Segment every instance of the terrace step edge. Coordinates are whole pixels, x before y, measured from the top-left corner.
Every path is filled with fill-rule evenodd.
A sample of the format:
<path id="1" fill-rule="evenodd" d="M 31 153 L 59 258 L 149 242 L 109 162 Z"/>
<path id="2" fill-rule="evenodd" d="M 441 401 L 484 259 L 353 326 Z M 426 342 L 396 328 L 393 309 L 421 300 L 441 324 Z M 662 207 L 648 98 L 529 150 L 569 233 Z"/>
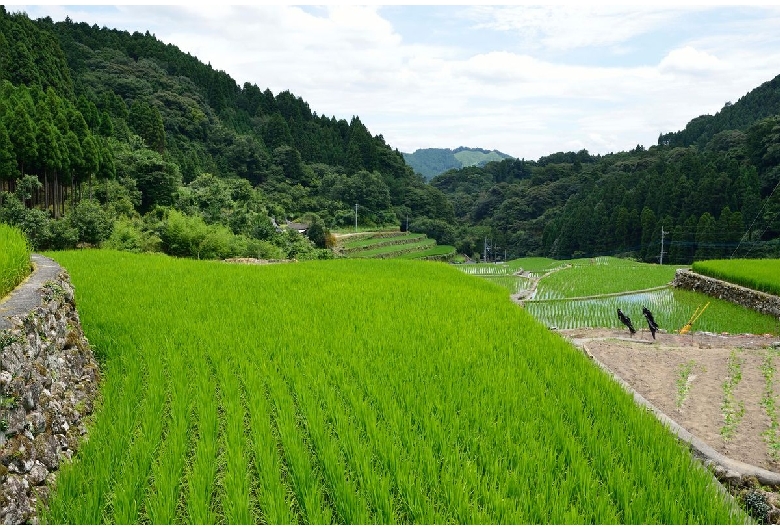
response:
<path id="1" fill-rule="evenodd" d="M 67 272 L 54 261 L 34 253 L 31 258 L 35 266 L 32 274 L 0 303 L 0 392 L 4 396 L 0 403 L 0 521 L 4 524 L 39 523 L 38 507 L 48 499 L 61 463 L 72 458 L 82 437 L 87 433 L 85 419 L 92 413 L 100 379 L 99 368 L 81 326 L 75 303 L 74 290 Z"/>
<path id="2" fill-rule="evenodd" d="M 696 273 L 688 269 L 677 269 L 672 285 L 674 287 L 702 293 L 711 297 L 725 300 L 759 312 L 780 318 L 780 296 L 770 294 L 752 289 L 722 280 Z"/>

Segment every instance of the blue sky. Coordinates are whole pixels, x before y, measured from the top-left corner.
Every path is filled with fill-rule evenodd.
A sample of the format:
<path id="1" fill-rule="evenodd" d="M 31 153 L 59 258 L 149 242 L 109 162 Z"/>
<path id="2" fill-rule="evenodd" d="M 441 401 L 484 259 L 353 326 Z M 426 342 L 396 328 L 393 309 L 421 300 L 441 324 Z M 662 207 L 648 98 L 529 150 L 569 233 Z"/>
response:
<path id="1" fill-rule="evenodd" d="M 714 113 L 780 73 L 780 7 L 768 5 L 742 6 L 693 5 L 685 8 L 662 3 L 651 6 L 533 6 L 403 5 L 375 6 L 232 6 L 228 5 L 106 6 L 5 6 L 10 11 L 24 11 L 32 18 L 47 16 L 131 31 L 147 31 L 231 75 L 240 85 L 247 81 L 277 93 L 286 89 L 303 98 L 319 114 L 348 119 L 357 114 L 373 134 L 382 134 L 390 145 L 407 153 L 419 148 L 464 146 L 497 149 L 518 158 L 535 159 L 553 152 L 584 149 L 601 154 L 655 144 L 659 134 L 682 129 L 694 116 Z"/>

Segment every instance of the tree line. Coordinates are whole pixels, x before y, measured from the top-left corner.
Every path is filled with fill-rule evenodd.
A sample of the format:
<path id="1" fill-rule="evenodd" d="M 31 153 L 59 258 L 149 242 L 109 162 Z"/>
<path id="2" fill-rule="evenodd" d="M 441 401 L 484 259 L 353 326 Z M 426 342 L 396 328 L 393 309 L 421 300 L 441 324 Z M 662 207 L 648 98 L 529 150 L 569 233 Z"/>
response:
<path id="1" fill-rule="evenodd" d="M 712 115 L 694 118 L 683 131 L 660 135 L 658 145 L 596 157 L 585 151 L 549 154 L 535 161 L 512 159 L 449 171 L 426 183 L 381 136 L 372 134 L 356 115 L 348 119 L 319 115 L 301 98 L 286 90 L 276 94 L 249 83 L 239 86 L 230 76 L 146 32 L 129 32 L 46 18 L 32 21 L 24 13 L 9 13 L 0 5 L 0 220 L 22 227 L 36 248 L 69 248 L 82 244 L 201 257 L 243 255 L 259 257 L 328 257 L 329 229 L 353 226 L 356 214 L 361 226 L 394 226 L 424 233 L 467 254 L 479 257 L 487 239 L 497 256 L 543 255 L 558 258 L 611 254 L 647 261 L 660 261 L 663 243 L 664 262 L 687 263 L 696 259 L 778 255 L 780 236 L 780 76 Z M 314 227 L 310 239 L 284 230 L 285 221 L 302 220 Z"/>
<path id="2" fill-rule="evenodd" d="M 430 182 L 449 197 L 462 227 L 457 235 L 463 252 L 479 252 L 486 238 L 511 256 L 540 255 L 563 259 L 609 254 L 651 262 L 661 261 L 662 243 L 665 263 L 687 263 L 701 259 L 774 256 L 780 255 L 780 118 L 776 115 L 757 120 L 744 129 L 716 131 L 703 147 L 662 145 L 593 157 L 586 151 L 551 154 L 536 161 L 508 160 L 489 164 L 484 168 L 466 168 L 442 174 Z M 739 102 L 728 109 L 740 110 Z"/>
<path id="3" fill-rule="evenodd" d="M 327 229 L 353 225 L 356 204 L 360 226 L 400 225 L 400 220 L 411 217 L 417 227 L 447 228 L 443 232 L 451 235 L 454 218 L 448 199 L 405 164 L 401 154 L 388 146 L 381 135 L 372 135 L 356 115 L 349 120 L 317 115 L 304 100 L 287 91 L 276 94 L 248 82 L 241 88 L 227 75 L 147 33 L 112 30 L 66 20 L 55 24 L 49 17 L 33 21 L 23 13 L 9 13 L 0 6 L 0 43 L 13 43 L 0 48 L 0 196 L 0 219 L 23 227 L 36 248 L 65 248 L 85 244 L 180 253 L 182 248 L 191 248 L 190 255 L 204 256 L 195 249 L 208 238 L 222 240 L 220 255 L 232 252 L 290 257 L 325 256 L 317 247 L 328 247 Z M 284 223 L 300 219 L 313 226 L 310 251 L 303 252 L 294 235 L 284 235 Z M 169 244 L 168 224 L 177 225 L 175 232 L 189 231 L 201 243 Z M 104 228 L 86 231 L 86 223 Z"/>

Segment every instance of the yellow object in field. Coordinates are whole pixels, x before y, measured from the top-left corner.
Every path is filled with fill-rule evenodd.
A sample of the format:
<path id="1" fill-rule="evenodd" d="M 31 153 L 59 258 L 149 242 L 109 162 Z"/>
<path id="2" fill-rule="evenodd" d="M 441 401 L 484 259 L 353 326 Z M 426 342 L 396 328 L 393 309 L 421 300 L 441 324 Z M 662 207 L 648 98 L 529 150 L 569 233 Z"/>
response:
<path id="1" fill-rule="evenodd" d="M 684 334 L 689 333 L 693 324 L 701 315 L 711 302 L 707 302 L 700 311 L 698 306 L 689 320 L 687 324 L 679 331 L 679 334 Z"/>

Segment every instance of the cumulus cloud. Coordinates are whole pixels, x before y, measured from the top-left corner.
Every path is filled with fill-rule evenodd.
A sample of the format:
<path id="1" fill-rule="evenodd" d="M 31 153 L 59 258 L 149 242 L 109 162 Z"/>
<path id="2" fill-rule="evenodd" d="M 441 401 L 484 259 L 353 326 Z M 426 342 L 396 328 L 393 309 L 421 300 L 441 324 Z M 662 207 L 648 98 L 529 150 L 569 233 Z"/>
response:
<path id="1" fill-rule="evenodd" d="M 701 74 L 713 71 L 720 71 L 725 69 L 726 65 L 715 56 L 703 51 L 700 51 L 691 46 L 686 46 L 682 48 L 673 50 L 659 63 L 659 71 L 662 73 L 688 73 Z"/>
<path id="2" fill-rule="evenodd" d="M 389 10 L 373 7 L 227 6 L 212 4 L 204 6 L 28 6 L 7 6 L 8 11 L 25 10 L 34 18 L 47 15 L 58 21 L 69 15 L 73 20 L 133 31 L 147 31 L 231 75 L 240 85 L 247 81 L 277 93 L 286 89 L 303 98 L 319 114 L 347 119 L 358 114 L 373 134 L 382 134 L 389 144 L 407 152 L 423 147 L 455 147 L 462 145 L 495 149 L 532 160 L 555 151 L 585 148 L 596 154 L 654 144 L 659 133 L 682 129 L 689 120 L 703 113 L 712 113 L 778 74 L 780 59 L 779 11 L 766 8 L 732 9 L 708 20 L 706 9 L 610 7 L 441 7 L 438 14 L 448 20 L 431 19 L 430 30 L 423 35 L 405 32 L 402 17 L 421 17 L 427 12 L 411 6 Z M 652 53 L 637 55 L 635 50 L 653 44 Z"/>

